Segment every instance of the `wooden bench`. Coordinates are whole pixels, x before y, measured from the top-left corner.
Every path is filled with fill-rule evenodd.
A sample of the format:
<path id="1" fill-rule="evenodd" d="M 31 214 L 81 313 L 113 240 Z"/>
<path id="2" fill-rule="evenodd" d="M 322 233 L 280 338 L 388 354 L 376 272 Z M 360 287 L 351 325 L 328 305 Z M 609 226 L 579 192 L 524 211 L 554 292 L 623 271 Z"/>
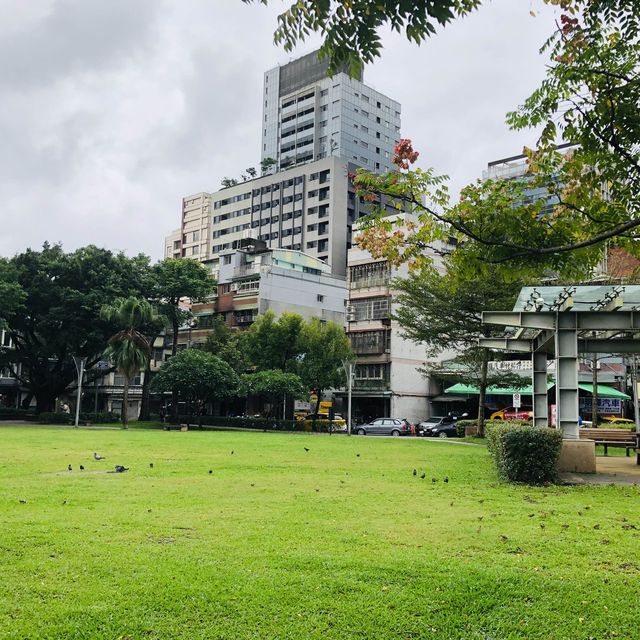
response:
<path id="1" fill-rule="evenodd" d="M 582 428 L 580 430 L 580 438 L 593 440 L 598 444 L 604 446 L 604 455 L 608 456 L 608 447 L 625 447 L 627 458 L 630 454 L 630 450 L 635 450 L 640 455 L 640 445 L 636 432 L 625 429 Z"/>

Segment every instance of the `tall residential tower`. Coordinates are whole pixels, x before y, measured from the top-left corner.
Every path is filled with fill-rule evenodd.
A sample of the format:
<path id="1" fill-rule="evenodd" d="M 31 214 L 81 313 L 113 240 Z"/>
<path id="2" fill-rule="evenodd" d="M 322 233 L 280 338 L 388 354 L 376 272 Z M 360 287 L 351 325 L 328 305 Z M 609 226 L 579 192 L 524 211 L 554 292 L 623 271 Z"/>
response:
<path id="1" fill-rule="evenodd" d="M 391 169 L 394 145 L 400 138 L 401 107 L 398 102 L 364 84 L 361 77 L 353 78 L 343 72 L 327 78 L 328 61 L 319 59 L 316 51 L 289 63 L 269 70 L 264 74 L 261 159 L 274 158 L 278 170 L 332 156 L 336 156 L 375 172 L 385 172 Z"/>

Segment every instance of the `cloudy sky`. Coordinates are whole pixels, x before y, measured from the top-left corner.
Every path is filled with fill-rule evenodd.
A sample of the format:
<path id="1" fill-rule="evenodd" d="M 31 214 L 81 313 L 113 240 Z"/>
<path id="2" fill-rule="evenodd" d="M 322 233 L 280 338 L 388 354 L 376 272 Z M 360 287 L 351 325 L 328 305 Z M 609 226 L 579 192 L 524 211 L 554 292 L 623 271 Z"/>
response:
<path id="1" fill-rule="evenodd" d="M 277 15 L 288 2 L 272 0 L 270 8 L 227 0 L 0 0 L 0 255 L 7 256 L 45 242 L 62 242 L 67 250 L 91 243 L 134 254 L 142 251 L 157 260 L 162 257 L 164 235 L 179 225 L 181 197 L 199 191 L 216 189 L 224 176 L 236 176 L 259 161 L 262 71 L 288 61 L 290 56 L 271 43 Z M 403 103 L 402 132 L 421 152 L 421 162 L 451 176 L 453 190 L 478 177 L 488 161 L 513 155 L 535 140 L 534 134 L 509 132 L 504 124 L 504 113 L 518 105 L 542 79 L 545 61 L 536 51 L 553 28 L 554 12 L 540 0 L 489 0 L 477 14 L 454 24 L 419 48 L 394 35 L 386 36 L 383 59 L 365 70 L 365 82 Z M 300 48 L 294 57 L 311 51 L 317 39 Z"/>

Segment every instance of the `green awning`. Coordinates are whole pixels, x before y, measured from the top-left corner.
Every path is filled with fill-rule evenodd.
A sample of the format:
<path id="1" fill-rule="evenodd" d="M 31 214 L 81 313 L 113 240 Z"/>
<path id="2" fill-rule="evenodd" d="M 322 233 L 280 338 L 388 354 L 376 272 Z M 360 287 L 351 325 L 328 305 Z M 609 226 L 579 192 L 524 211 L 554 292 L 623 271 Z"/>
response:
<path id="1" fill-rule="evenodd" d="M 519 389 L 511 388 L 487 387 L 487 394 L 500 395 L 512 395 L 517 393 L 530 396 L 533 394 L 532 386 L 528 385 Z M 597 392 L 599 397 L 606 398 L 612 398 L 630 400 L 630 396 L 614 388 L 604 385 L 597 385 Z M 456 394 L 479 395 L 479 388 L 474 386 L 459 383 L 450 387 L 445 390 L 445 394 Z M 593 392 L 593 386 L 589 384 L 579 384 L 578 388 L 592 394 Z M 548 383 L 547 389 L 551 389 L 555 383 Z"/>
<path id="2" fill-rule="evenodd" d="M 499 395 L 511 395 L 519 393 L 519 394 L 531 396 L 533 393 L 532 387 L 530 384 L 519 389 L 513 388 L 487 387 L 486 394 Z M 445 394 L 456 394 L 479 395 L 479 388 L 474 386 L 459 383 L 450 387 L 445 390 Z M 550 389 L 554 384 L 549 382 L 546 389 Z"/>
<path id="3" fill-rule="evenodd" d="M 599 397 L 608 398 L 614 398 L 624 400 L 629 400 L 632 398 L 630 396 L 614 388 L 604 385 L 597 385 L 597 393 Z M 579 384 L 579 389 L 586 391 L 591 394 L 593 394 L 593 385 L 589 384 Z"/>

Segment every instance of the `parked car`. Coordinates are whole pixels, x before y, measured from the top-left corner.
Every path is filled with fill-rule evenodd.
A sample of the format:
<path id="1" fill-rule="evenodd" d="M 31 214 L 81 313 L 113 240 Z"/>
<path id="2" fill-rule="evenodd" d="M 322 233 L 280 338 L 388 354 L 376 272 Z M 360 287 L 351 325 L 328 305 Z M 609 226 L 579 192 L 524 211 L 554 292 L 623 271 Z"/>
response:
<path id="1" fill-rule="evenodd" d="M 382 418 L 378 418 L 368 423 L 359 425 L 353 431 L 358 435 L 365 435 L 369 434 L 398 436 L 405 435 L 411 435 L 411 425 L 404 419 Z"/>
<path id="2" fill-rule="evenodd" d="M 533 420 L 533 412 L 532 407 L 526 407 L 524 406 L 519 408 L 509 407 L 496 411 L 490 415 L 490 420 Z"/>
<path id="3" fill-rule="evenodd" d="M 441 438 L 456 437 L 457 435 L 456 421 L 450 416 L 435 416 L 421 422 L 417 425 L 417 435 L 424 437 L 439 437 Z"/>
<path id="4" fill-rule="evenodd" d="M 329 421 L 329 415 L 326 413 L 312 413 L 307 415 L 302 418 L 303 422 L 324 421 Z M 346 430 L 346 421 L 340 414 L 335 414 L 333 421 L 333 430 L 337 431 Z"/>
<path id="5" fill-rule="evenodd" d="M 630 419 L 617 416 L 606 416 L 601 418 L 602 424 L 622 424 L 632 426 L 634 423 L 634 421 Z"/>

